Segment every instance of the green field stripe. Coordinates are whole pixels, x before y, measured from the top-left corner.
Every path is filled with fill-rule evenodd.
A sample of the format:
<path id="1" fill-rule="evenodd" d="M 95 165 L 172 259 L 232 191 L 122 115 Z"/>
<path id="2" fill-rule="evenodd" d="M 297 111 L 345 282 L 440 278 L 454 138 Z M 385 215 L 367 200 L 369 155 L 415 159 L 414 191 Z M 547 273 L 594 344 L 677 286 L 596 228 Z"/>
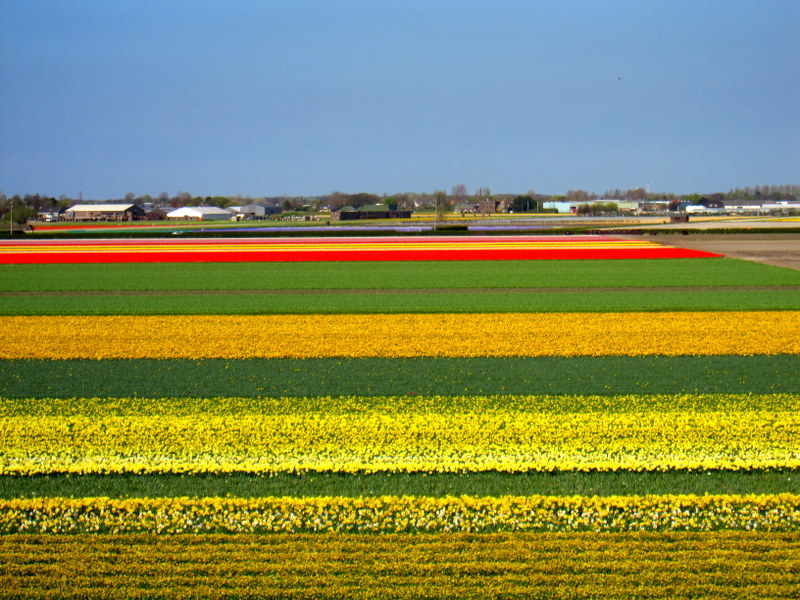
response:
<path id="1" fill-rule="evenodd" d="M 425 292 L 403 293 L 366 291 L 341 293 L 185 294 L 104 294 L 72 295 L 0 296 L 0 315 L 128 315 L 209 314 L 319 314 L 422 313 L 586 312 L 733 310 L 800 310 L 800 292 L 798 288 L 784 289 L 774 287 L 760 290 L 706 290 L 679 291 L 668 289 L 657 291 L 606 290 L 602 291 L 536 292 L 508 290 L 502 292 L 494 291 Z"/>
<path id="2" fill-rule="evenodd" d="M 0 265 L 0 291 L 230 290 L 392 289 L 545 287 L 550 288 L 633 287 L 742 286 L 800 285 L 800 271 L 727 258 L 708 259 L 594 260 L 516 261 L 413 261 L 354 263 L 239 263 L 235 264 L 201 263 L 18 265 Z"/>
<path id="3" fill-rule="evenodd" d="M 800 393 L 800 355 L 757 355 L 753 356 L 635 357 L 563 357 L 364 359 L 132 360 L 0 360 L 0 396 L 12 398 L 75 397 L 179 397 L 345 396 L 560 394 L 598 395 L 704 393 Z"/>
<path id="4" fill-rule="evenodd" d="M 24 534 L 0 538 L 0 558 L 8 598 L 79 598 L 152 599 L 225 598 L 319 600 L 412 598 L 473 600 L 498 599 L 558 600 L 639 598 L 679 600 L 725 598 L 769 600 L 797 597 L 797 561 L 792 552 L 800 541 L 800 533 L 721 531 L 696 533 L 633 532 L 596 534 L 591 532 L 568 533 L 460 534 L 385 534 L 377 535 L 334 533 L 265 535 L 237 534 L 156 535 Z"/>
<path id="5" fill-rule="evenodd" d="M 277 474 L 272 476 L 234 475 L 86 475 L 0 476 L 0 498 L 37 497 L 220 497 L 224 496 L 245 497 L 287 496 L 300 497 L 331 496 L 355 497 L 362 496 L 409 495 L 442 497 L 449 495 L 497 496 L 506 495 L 550 495 L 554 496 L 593 495 L 703 494 L 800 493 L 800 472 L 792 470 L 778 471 L 633 472 L 629 471 L 602 472 L 510 473 L 487 472 L 460 474 L 450 473 L 428 474 L 384 473 L 350 475 L 333 473 L 306 475 Z"/>

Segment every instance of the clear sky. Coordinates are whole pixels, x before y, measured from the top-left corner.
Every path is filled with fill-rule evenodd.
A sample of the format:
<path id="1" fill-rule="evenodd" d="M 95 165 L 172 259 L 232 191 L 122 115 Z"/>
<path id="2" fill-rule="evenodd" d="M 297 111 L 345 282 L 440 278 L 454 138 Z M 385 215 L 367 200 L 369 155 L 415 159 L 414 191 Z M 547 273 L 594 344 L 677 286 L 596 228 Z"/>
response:
<path id="1" fill-rule="evenodd" d="M 597 192 L 648 186 L 652 192 L 709 193 L 743 186 L 800 184 L 800 0 L 0 0 L 0 190 L 8 195 L 30 193 L 101 199 L 146 194 L 290 196 L 347 193 L 430 192 L 464 182 L 471 193 L 480 185 L 500 194 L 526 191 L 559 195 L 571 188 Z"/>

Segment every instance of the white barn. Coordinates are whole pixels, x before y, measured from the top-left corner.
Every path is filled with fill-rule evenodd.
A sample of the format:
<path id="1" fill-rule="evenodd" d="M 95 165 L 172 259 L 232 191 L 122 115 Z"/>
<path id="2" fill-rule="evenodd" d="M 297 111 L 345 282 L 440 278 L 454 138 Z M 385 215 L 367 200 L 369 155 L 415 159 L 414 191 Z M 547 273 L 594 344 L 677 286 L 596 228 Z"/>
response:
<path id="1" fill-rule="evenodd" d="M 138 219 L 144 216 L 144 210 L 140 207 L 134 204 L 83 204 L 81 205 L 75 205 L 67 209 L 63 212 L 63 216 L 66 220 L 85 221 L 121 221 Z"/>
<path id="2" fill-rule="evenodd" d="M 231 212 L 222 208 L 205 206 L 197 207 L 183 207 L 167 213 L 166 217 L 169 219 L 194 220 L 202 221 L 225 220 L 230 220 L 232 216 Z"/>

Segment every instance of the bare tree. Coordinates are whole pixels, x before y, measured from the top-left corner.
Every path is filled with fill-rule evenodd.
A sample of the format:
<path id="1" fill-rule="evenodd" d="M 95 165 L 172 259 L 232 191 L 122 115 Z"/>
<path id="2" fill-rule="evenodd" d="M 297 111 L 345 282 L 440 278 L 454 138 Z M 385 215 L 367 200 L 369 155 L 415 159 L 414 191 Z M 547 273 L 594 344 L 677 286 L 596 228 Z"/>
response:
<path id="1" fill-rule="evenodd" d="M 629 200 L 639 200 L 637 201 L 645 200 L 647 196 L 647 192 L 645 188 L 639 187 L 640 188 L 630 189 L 625 192 L 625 198 Z"/>
<path id="2" fill-rule="evenodd" d="M 399 193 L 393 195 L 394 202 L 399 210 L 410 210 L 414 208 L 413 195 L 414 194 L 407 192 Z"/>
<path id="3" fill-rule="evenodd" d="M 584 190 L 568 190 L 566 196 L 567 201 L 572 202 L 587 202 L 589 199 L 589 194 Z"/>
<path id="4" fill-rule="evenodd" d="M 443 190 L 438 190 L 434 192 L 435 221 L 443 220 L 445 216 L 445 213 L 449 205 L 446 192 Z"/>
<path id="5" fill-rule="evenodd" d="M 466 185 L 462 183 L 460 183 L 452 187 L 452 198 L 455 204 L 458 205 L 464 203 L 467 199 L 468 195 L 468 191 Z"/>
<path id="6" fill-rule="evenodd" d="M 189 206 L 193 205 L 193 200 L 191 194 L 187 192 L 179 192 L 171 199 L 171 205 L 176 208 L 180 207 Z"/>
<path id="7" fill-rule="evenodd" d="M 348 195 L 338 191 L 331 192 L 329 199 L 329 207 L 331 211 L 336 211 L 348 205 L 349 201 L 349 197 Z"/>

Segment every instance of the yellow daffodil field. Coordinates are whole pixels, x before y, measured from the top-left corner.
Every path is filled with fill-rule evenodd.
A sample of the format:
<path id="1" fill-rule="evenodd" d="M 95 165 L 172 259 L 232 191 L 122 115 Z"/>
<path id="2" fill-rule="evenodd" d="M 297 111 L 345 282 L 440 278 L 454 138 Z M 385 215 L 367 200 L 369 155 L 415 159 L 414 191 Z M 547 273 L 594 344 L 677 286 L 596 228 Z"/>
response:
<path id="1" fill-rule="evenodd" d="M 791 598 L 800 585 L 800 272 L 697 253 L 587 254 L 591 238 L 572 256 L 565 238 L 558 256 L 496 252 L 488 236 L 479 245 L 438 240 L 440 255 L 370 254 L 370 261 L 342 242 L 335 254 L 308 254 L 224 263 L 194 252 L 186 262 L 139 262 L 139 255 L 178 260 L 174 251 L 130 253 L 119 263 L 100 245 L 63 264 L 0 263 L 0 598 Z"/>
<path id="2" fill-rule="evenodd" d="M 431 473 L 601 471 L 672 471 L 800 469 L 797 441 L 800 436 L 800 397 L 785 394 L 764 396 L 554 397 L 531 396 L 366 398 L 276 399 L 256 403 L 249 399 L 227 398 L 214 408 L 193 399 L 68 399 L 53 403 L 44 399 L 35 404 L 6 402 L 6 414 L 0 417 L 0 434 L 6 441 L 0 467 L 1 475 L 94 474 L 219 474 L 246 473 L 258 475 L 325 473 Z"/>

